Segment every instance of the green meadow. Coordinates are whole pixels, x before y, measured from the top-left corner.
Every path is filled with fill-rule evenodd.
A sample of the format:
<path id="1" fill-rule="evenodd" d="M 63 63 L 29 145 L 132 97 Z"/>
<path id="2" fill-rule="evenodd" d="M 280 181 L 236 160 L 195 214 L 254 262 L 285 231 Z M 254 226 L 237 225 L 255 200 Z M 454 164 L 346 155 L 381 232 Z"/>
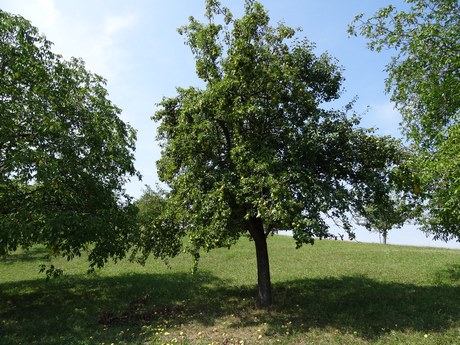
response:
<path id="1" fill-rule="evenodd" d="M 55 259 L 52 263 L 64 269 L 64 276 L 49 280 L 38 272 L 46 252 L 40 246 L 28 251 L 19 251 L 0 259 L 0 345 L 36 344 L 279 344 L 460 344 L 460 251 L 455 250 L 329 241 L 317 241 L 314 246 L 305 246 L 297 250 L 292 237 L 274 236 L 269 239 L 274 305 L 265 311 L 255 307 L 256 281 L 256 267 L 253 243 L 244 238 L 230 249 L 221 249 L 202 254 L 197 274 L 191 274 L 192 260 L 186 254 L 170 260 L 168 264 L 150 259 L 144 267 L 127 261 L 110 263 L 102 270 L 87 275 L 87 262 L 83 257 L 70 262 Z"/>

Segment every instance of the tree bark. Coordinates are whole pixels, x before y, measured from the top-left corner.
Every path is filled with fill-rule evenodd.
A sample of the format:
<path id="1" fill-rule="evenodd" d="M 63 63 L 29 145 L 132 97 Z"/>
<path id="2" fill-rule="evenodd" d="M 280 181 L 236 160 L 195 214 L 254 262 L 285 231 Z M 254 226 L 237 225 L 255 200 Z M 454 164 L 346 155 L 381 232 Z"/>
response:
<path id="1" fill-rule="evenodd" d="M 272 296 L 270 274 L 268 250 L 265 231 L 264 230 L 262 218 L 251 217 L 248 222 L 248 229 L 254 241 L 255 245 L 257 261 L 258 287 L 258 291 L 257 302 L 260 307 L 264 308 L 269 307 L 272 303 Z"/>

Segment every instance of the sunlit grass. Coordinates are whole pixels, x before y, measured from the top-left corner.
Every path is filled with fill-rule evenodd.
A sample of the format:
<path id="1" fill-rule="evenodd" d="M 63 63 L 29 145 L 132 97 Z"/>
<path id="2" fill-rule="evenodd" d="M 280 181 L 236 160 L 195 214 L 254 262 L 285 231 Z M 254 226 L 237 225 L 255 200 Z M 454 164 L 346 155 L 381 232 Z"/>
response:
<path id="1" fill-rule="evenodd" d="M 276 236 L 269 239 L 270 258 L 275 303 L 269 310 L 256 309 L 254 300 L 256 277 L 253 243 L 244 238 L 232 249 L 219 249 L 202 255 L 197 275 L 191 275 L 192 260 L 186 254 L 170 260 L 169 267 L 158 261 L 150 260 L 143 266 L 124 261 L 109 265 L 94 274 L 86 275 L 87 263 L 82 257 L 71 262 L 55 260 L 54 264 L 64 268 L 65 276 L 47 281 L 37 270 L 46 253 L 38 247 L 0 260 L 0 345 L 35 344 L 292 344 L 460 344 L 460 251 L 455 250 L 364 244 L 335 241 L 319 241 L 313 246 L 305 246 L 296 251 L 292 238 Z"/>

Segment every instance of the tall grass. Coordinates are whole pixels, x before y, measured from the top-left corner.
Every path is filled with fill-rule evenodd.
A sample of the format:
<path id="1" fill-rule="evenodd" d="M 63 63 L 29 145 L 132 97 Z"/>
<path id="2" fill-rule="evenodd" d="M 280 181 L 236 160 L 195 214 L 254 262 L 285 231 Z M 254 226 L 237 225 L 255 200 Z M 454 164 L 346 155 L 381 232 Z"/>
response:
<path id="1" fill-rule="evenodd" d="M 460 251 L 454 250 L 324 241 L 295 250 L 292 238 L 274 235 L 269 241 L 274 300 L 274 304 L 268 311 L 255 308 L 256 269 L 253 243 L 244 239 L 231 249 L 219 249 L 202 255 L 197 275 L 190 274 L 192 263 L 190 257 L 183 255 L 171 260 L 168 267 L 161 262 L 150 259 L 144 267 L 128 262 L 110 263 L 102 270 L 90 275 L 86 274 L 87 264 L 83 258 L 68 262 L 57 260 L 54 264 L 64 268 L 65 274 L 62 278 L 48 280 L 37 272 L 45 252 L 38 247 L 26 253 L 20 251 L 0 260 L 0 345 L 34 344 L 292 344 L 460 344 Z"/>

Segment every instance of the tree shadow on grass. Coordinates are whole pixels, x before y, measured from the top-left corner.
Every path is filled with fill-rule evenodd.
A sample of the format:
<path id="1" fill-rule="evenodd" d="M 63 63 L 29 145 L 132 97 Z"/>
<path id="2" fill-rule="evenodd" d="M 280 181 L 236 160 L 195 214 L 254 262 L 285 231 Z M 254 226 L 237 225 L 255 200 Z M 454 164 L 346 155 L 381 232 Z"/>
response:
<path id="1" fill-rule="evenodd" d="M 439 271 L 435 276 L 435 281 L 438 285 L 445 284 L 459 284 L 460 282 L 460 265 L 456 264 L 458 265 L 452 265 L 443 270 Z"/>
<path id="2" fill-rule="evenodd" d="M 217 279 L 204 272 L 194 275 L 183 273 L 159 274 L 127 274 L 114 277 L 99 277 L 95 274 L 67 276 L 49 280 L 41 279 L 0 284 L 0 345 L 16 344 L 88 344 L 115 343 L 144 344 L 145 339 L 151 339 L 151 334 L 142 331 L 142 324 L 153 324 L 160 319 L 180 317 L 189 301 L 197 298 L 204 286 L 219 284 Z"/>
<path id="3" fill-rule="evenodd" d="M 20 252 L 15 252 L 12 254 L 7 254 L 3 256 L 0 256 L 2 266 L 3 265 L 7 265 L 16 264 L 20 262 L 26 263 L 31 262 L 40 262 L 40 260 L 44 260 L 46 256 L 50 253 L 46 248 L 42 247 L 34 247 L 27 250 L 23 250 Z"/>
<path id="4" fill-rule="evenodd" d="M 392 331 L 432 333 L 439 333 L 451 328 L 459 326 L 460 314 L 460 288 L 453 286 L 417 286 L 417 285 L 380 282 L 361 276 L 291 281 L 277 285 L 275 290 L 278 295 L 278 300 L 274 309 L 281 317 L 289 316 L 289 320 L 301 325 L 299 330 L 307 330 L 313 328 L 332 328 L 337 329 L 344 333 L 354 333 L 365 339 L 372 340 Z M 278 324 L 272 324 L 274 331 L 279 331 Z"/>
<path id="5" fill-rule="evenodd" d="M 71 276 L 49 281 L 40 280 L 0 284 L 0 334 L 1 344 L 83 344 L 118 343 L 141 344 L 152 338 L 153 334 L 144 332 L 142 326 L 146 324 L 152 325 L 165 320 L 172 324 L 197 323 L 209 328 L 223 319 L 230 320 L 230 326 L 236 330 L 267 323 L 267 335 L 284 335 L 287 329 L 293 333 L 307 332 L 312 329 L 333 329 L 355 334 L 363 339 L 370 341 L 392 331 L 438 333 L 460 325 L 460 288 L 452 285 L 426 286 L 380 282 L 361 276 L 334 278 L 296 280 L 274 284 L 275 304 L 268 310 L 258 310 L 254 304 L 255 286 L 237 287 L 204 271 L 200 271 L 195 276 L 187 273 L 147 274 L 128 274 L 115 277 Z"/>

